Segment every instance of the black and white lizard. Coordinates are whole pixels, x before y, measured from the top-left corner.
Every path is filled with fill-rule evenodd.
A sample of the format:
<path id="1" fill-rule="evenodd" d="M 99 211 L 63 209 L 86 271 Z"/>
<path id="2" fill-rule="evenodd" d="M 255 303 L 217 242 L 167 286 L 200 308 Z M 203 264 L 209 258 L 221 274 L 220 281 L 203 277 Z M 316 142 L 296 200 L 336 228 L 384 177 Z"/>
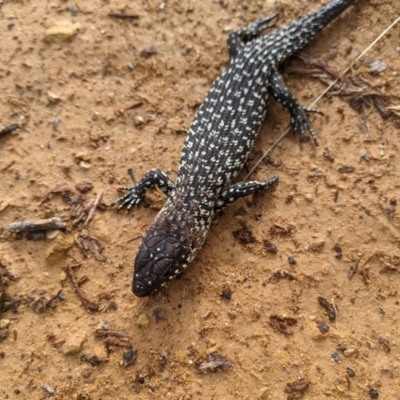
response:
<path id="1" fill-rule="evenodd" d="M 283 61 L 307 44 L 320 30 L 352 4 L 355 0 L 335 0 L 311 14 L 266 35 L 259 36 L 265 29 L 272 27 L 269 23 L 275 15 L 256 20 L 247 27 L 233 31 L 228 37 L 227 44 L 231 59 L 230 63 L 216 79 L 200 107 L 188 132 L 183 148 L 176 183 L 172 182 L 165 173 L 157 169 L 150 170 L 137 185 L 125 188 L 129 192 L 114 203 L 120 203 L 119 208 L 136 206 L 150 187 L 157 185 L 169 198 L 142 239 L 136 256 L 132 289 L 137 296 L 147 296 L 157 291 L 167 282 L 183 271 L 201 247 L 205 239 L 214 215 L 236 200 L 257 191 L 265 190 L 278 181 L 277 175 L 263 182 L 251 181 L 231 184 L 244 165 L 262 125 L 266 114 L 269 93 L 290 112 L 293 131 L 300 131 L 300 140 L 304 139 L 307 129 L 317 145 L 316 136 L 307 119 L 306 111 L 316 111 L 302 107 L 286 87 L 278 68 Z"/>

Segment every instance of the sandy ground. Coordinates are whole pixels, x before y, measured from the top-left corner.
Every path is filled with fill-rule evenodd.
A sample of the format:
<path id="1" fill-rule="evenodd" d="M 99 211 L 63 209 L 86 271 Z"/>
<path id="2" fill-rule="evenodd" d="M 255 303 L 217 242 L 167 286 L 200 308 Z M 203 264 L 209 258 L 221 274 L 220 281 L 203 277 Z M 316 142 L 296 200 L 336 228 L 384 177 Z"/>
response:
<path id="1" fill-rule="evenodd" d="M 288 136 L 270 153 L 272 159 L 258 167 L 251 177 L 260 180 L 277 173 L 281 179 L 276 189 L 237 202 L 215 219 L 203 249 L 183 276 L 167 285 L 162 293 L 143 301 L 131 294 L 132 264 L 138 241 L 166 199 L 162 193 L 153 189 L 146 198 L 147 207 L 142 205 L 127 214 L 108 206 L 119 196 L 118 187 L 131 184 L 126 170 L 130 166 L 138 179 L 150 168 L 159 167 L 175 178 L 185 132 L 214 78 L 229 60 L 225 42 L 228 32 L 254 19 L 280 10 L 279 26 L 321 6 L 322 1 L 152 0 L 125 1 L 95 0 L 91 2 L 6 0 L 0 2 L 1 37 L 0 46 L 0 125 L 21 124 L 20 129 L 0 137 L 0 257 L 2 281 L 0 307 L 0 399 L 296 399 L 400 399 L 399 318 L 400 223 L 396 205 L 399 198 L 399 119 L 394 108 L 385 119 L 375 107 L 357 110 L 343 97 L 331 93 L 317 104 L 325 116 L 310 115 L 321 146 L 298 142 L 298 137 Z M 345 69 L 399 14 L 398 0 L 360 0 L 307 47 L 306 51 L 338 71 Z M 392 106 L 398 107 L 400 26 L 396 27 L 353 67 L 350 75 L 371 85 L 368 91 L 385 95 Z M 305 106 L 325 90 L 326 84 L 306 73 L 300 59 L 292 59 L 286 66 L 286 83 Z M 289 114 L 273 101 L 248 169 L 287 127 Z M 67 233 L 47 232 L 47 237 L 8 232 L 10 222 L 58 216 L 67 226 Z M 85 207 L 101 196 L 96 213 L 86 226 L 75 218 L 86 218 Z M 222 361 L 226 370 L 201 373 L 210 357 Z M 239 242 L 232 233 L 247 227 L 254 239 L 248 244 Z M 119 19 L 108 14 L 122 12 L 138 18 Z M 277 254 L 266 251 L 267 240 L 277 247 Z M 300 66 L 302 73 L 287 73 Z"/>

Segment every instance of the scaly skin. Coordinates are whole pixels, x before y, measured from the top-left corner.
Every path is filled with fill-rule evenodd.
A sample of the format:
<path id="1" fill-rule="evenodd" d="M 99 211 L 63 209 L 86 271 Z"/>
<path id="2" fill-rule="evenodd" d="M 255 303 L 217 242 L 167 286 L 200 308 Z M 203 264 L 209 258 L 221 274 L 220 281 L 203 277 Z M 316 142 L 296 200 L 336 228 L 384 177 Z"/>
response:
<path id="1" fill-rule="evenodd" d="M 230 185 L 244 165 L 265 118 L 269 93 L 289 111 L 294 131 L 299 131 L 301 140 L 305 138 L 305 130 L 309 131 L 316 145 L 316 136 L 307 119 L 306 111 L 317 111 L 303 108 L 285 86 L 278 67 L 284 60 L 303 47 L 324 27 L 354 2 L 354 0 L 334 0 L 317 11 L 266 35 L 260 36 L 262 31 L 270 27 L 269 22 L 274 16 L 259 19 L 246 28 L 237 29 L 228 36 L 228 47 L 231 57 L 230 63 L 216 79 L 199 109 L 188 132 L 182 152 L 177 179 L 175 185 L 162 171 L 152 170 L 136 185 L 127 189 L 128 193 L 116 201 L 121 203 L 119 208 L 126 206 L 130 208 L 140 202 L 146 190 L 155 184 L 168 195 L 168 200 L 141 241 L 136 258 L 132 290 L 138 296 L 148 296 L 184 270 L 203 244 L 214 215 L 232 202 L 253 192 L 266 189 L 278 181 L 277 175 L 264 182 L 247 182 Z"/>

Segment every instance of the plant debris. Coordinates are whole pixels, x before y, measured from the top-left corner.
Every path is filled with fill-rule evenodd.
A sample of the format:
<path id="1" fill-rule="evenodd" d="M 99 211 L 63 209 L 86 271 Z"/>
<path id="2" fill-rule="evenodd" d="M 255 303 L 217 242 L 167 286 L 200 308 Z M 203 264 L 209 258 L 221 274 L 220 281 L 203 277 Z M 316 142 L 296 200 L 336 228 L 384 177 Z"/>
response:
<path id="1" fill-rule="evenodd" d="M 23 221 L 19 221 L 12 223 L 8 226 L 8 231 L 12 232 L 21 231 L 35 231 L 55 229 L 65 229 L 64 223 L 57 217 L 52 217 L 54 218 Z"/>
<path id="2" fill-rule="evenodd" d="M 283 317 L 276 315 L 271 315 L 270 318 L 270 325 L 276 330 L 286 335 L 291 335 L 293 334 L 288 328 L 297 324 L 297 319 L 288 317 Z"/>
<path id="3" fill-rule="evenodd" d="M 264 240 L 264 244 L 265 250 L 269 253 L 276 254 L 278 251 L 277 247 L 270 241 L 268 240 Z"/>
<path id="4" fill-rule="evenodd" d="M 273 275 L 268 280 L 275 283 L 283 279 L 288 279 L 286 280 L 293 281 L 298 279 L 291 274 L 285 271 L 277 271 L 273 273 Z"/>
<path id="5" fill-rule="evenodd" d="M 306 75 L 317 78 L 329 86 L 337 80 L 333 87 L 334 90 L 328 92 L 333 95 L 339 95 L 347 102 L 358 112 L 364 116 L 366 115 L 366 111 L 374 107 L 380 113 L 382 117 L 387 117 L 393 112 L 390 108 L 393 98 L 385 94 L 384 87 L 379 88 L 375 85 L 374 87 L 366 81 L 357 76 L 353 76 L 343 75 L 341 72 L 330 66 L 324 60 L 316 58 L 305 52 L 302 52 L 296 55 L 307 67 L 298 67 L 292 66 L 286 69 L 286 72 L 293 74 Z"/>
<path id="6" fill-rule="evenodd" d="M 126 347 L 131 348 L 132 346 L 128 334 L 122 331 L 115 330 L 97 329 L 94 335 L 98 338 L 103 338 L 107 348 L 109 348 L 109 346 Z"/>
<path id="7" fill-rule="evenodd" d="M 329 319 L 332 321 L 333 321 L 336 319 L 337 315 L 337 307 L 329 302 L 328 300 L 321 296 L 319 296 L 318 299 L 319 304 L 327 311 Z"/>
<path id="8" fill-rule="evenodd" d="M 286 400 L 293 400 L 300 399 L 302 395 L 303 395 L 310 385 L 310 382 L 306 380 L 304 379 L 305 378 L 301 379 L 291 383 L 287 383 L 285 390 L 285 392 L 289 394 L 289 395 Z"/>
<path id="9" fill-rule="evenodd" d="M 0 342 L 4 341 L 8 336 L 9 334 L 9 330 L 5 328 L 6 329 L 0 329 Z"/>
<path id="10" fill-rule="evenodd" d="M 89 299 L 85 293 L 79 288 L 79 281 L 76 280 L 73 270 L 74 268 L 78 268 L 83 264 L 79 263 L 74 263 L 76 264 L 71 264 L 66 266 L 65 269 L 73 284 L 74 289 L 77 294 L 81 300 L 82 304 L 87 310 L 92 311 L 99 311 L 99 304 Z"/>
<path id="11" fill-rule="evenodd" d="M 88 356 L 83 354 L 80 358 L 82 362 L 83 361 L 88 362 L 89 364 L 93 366 L 97 366 L 97 365 L 101 364 L 101 362 L 96 355 L 91 357 Z"/>
<path id="12" fill-rule="evenodd" d="M 252 231 L 247 227 L 245 223 L 242 223 L 242 228 L 233 232 L 232 233 L 235 239 L 239 242 L 243 244 L 247 244 L 256 242 L 256 240 L 252 233 Z"/>
<path id="13" fill-rule="evenodd" d="M 26 300 L 28 305 L 34 312 L 39 313 L 43 312 L 48 308 L 54 308 L 56 305 L 55 299 L 57 298 L 62 291 L 60 289 L 57 293 L 48 299 L 44 296 L 39 297 L 36 301 L 35 298 L 30 296 L 26 296 Z"/>
<path id="14" fill-rule="evenodd" d="M 98 239 L 93 236 L 87 232 L 83 232 L 78 235 L 75 240 L 83 255 L 87 258 L 89 252 L 93 254 L 97 261 L 104 261 L 108 258 L 102 255 L 104 248 Z"/>
<path id="15" fill-rule="evenodd" d="M 72 221 L 72 226 L 76 226 L 81 223 L 85 228 L 93 217 L 96 209 L 99 205 L 102 196 L 102 192 L 101 190 L 96 198 L 90 200 L 83 204 L 83 200 L 81 197 L 71 202 L 71 206 L 69 214 Z"/>
<path id="16" fill-rule="evenodd" d="M 212 372 L 216 372 L 228 369 L 232 367 L 232 364 L 230 360 L 216 352 L 208 353 L 207 361 L 200 360 L 197 364 L 197 373 L 206 373 L 208 370 Z"/>

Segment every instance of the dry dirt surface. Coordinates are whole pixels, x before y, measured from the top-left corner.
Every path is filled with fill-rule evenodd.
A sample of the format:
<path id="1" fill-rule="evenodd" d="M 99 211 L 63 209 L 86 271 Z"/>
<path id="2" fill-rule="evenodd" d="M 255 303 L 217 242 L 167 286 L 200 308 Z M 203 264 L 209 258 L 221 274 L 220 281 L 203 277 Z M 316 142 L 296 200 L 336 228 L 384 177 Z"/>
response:
<path id="1" fill-rule="evenodd" d="M 278 173 L 281 181 L 274 189 L 237 202 L 215 219 L 202 250 L 183 276 L 167 285 L 161 293 L 147 299 L 136 298 L 131 291 L 133 260 L 140 238 L 166 199 L 158 189 L 150 190 L 144 203 L 129 212 L 117 212 L 111 204 L 121 193 L 118 188 L 132 184 L 126 169 L 132 168 L 136 179 L 155 166 L 175 177 L 185 133 L 214 78 L 230 60 L 226 48 L 226 34 L 252 20 L 279 11 L 279 27 L 317 8 L 327 1 L 151 0 L 121 1 L 1 0 L 0 83 L 0 186 L 0 399 L 326 399 L 400 399 L 400 277 L 399 162 L 400 24 L 395 27 L 344 76 L 340 74 L 399 14 L 399 0 L 360 0 L 284 66 L 286 83 L 302 104 L 309 105 L 337 75 L 339 82 L 316 106 L 325 114 L 309 116 L 321 146 L 299 142 L 298 136 L 288 135 L 250 177 L 261 180 Z M 289 124 L 288 113 L 272 100 L 266 120 L 241 179 Z M 8 232 L 12 222 L 57 217 L 66 225 L 65 231 Z"/>

